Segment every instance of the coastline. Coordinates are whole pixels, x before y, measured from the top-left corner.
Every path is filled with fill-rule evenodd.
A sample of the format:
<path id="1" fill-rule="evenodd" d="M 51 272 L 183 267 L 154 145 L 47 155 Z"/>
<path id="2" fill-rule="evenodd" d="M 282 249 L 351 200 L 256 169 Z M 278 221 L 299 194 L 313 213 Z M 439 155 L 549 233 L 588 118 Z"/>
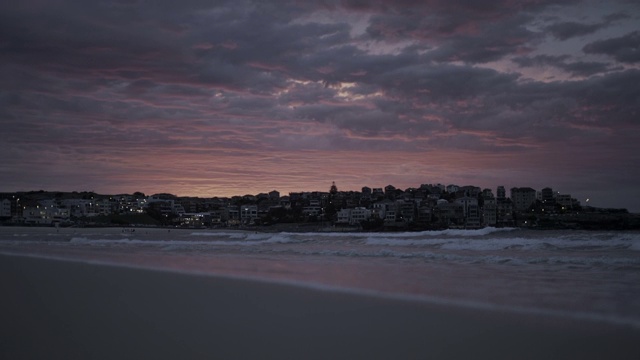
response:
<path id="1" fill-rule="evenodd" d="M 251 280 L 112 266 L 100 264 L 0 255 L 0 277 L 7 290 L 0 301 L 3 310 L 2 321 L 2 358 L 234 358 L 489 358 L 574 358 L 593 359 L 604 358 L 637 359 L 640 349 L 637 343 L 640 333 L 636 328 L 578 320 L 464 308 L 457 306 L 410 301 Z"/>

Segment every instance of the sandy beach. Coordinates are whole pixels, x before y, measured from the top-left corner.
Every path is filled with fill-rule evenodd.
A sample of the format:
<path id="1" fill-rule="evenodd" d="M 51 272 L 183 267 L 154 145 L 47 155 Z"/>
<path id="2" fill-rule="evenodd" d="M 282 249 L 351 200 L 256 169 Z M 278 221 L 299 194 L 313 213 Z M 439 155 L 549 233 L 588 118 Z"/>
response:
<path id="1" fill-rule="evenodd" d="M 1 333 L 0 357 L 4 359 L 134 359 L 145 358 L 168 359 L 239 359 L 243 358 L 314 359 L 336 358 L 461 359 L 475 358 L 498 359 L 600 359 L 604 358 L 637 359 L 640 355 L 640 330 L 632 327 L 565 319 L 489 311 L 315 289 L 275 283 L 196 275 L 18 256 L 0 255 L 0 283 L 2 287 L 0 325 Z"/>

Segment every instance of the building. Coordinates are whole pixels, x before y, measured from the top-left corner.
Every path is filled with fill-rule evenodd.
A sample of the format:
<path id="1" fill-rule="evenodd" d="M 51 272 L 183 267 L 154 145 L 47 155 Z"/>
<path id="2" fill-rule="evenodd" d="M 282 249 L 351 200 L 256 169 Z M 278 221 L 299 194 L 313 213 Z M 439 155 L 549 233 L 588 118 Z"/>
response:
<path id="1" fill-rule="evenodd" d="M 363 186 L 361 190 L 362 198 L 365 199 L 370 200 L 372 197 L 372 189 L 366 186 L 364 188 Z"/>
<path id="2" fill-rule="evenodd" d="M 278 191 L 274 190 L 270 192 L 269 193 L 268 195 L 270 200 L 274 201 L 278 201 L 280 198 L 280 193 Z"/>
<path id="3" fill-rule="evenodd" d="M 416 210 L 417 210 L 415 202 L 411 200 L 398 200 L 396 203 L 396 207 L 402 220 L 405 222 L 413 222 L 416 217 Z"/>
<path id="4" fill-rule="evenodd" d="M 430 224 L 432 220 L 432 207 L 430 206 L 423 205 L 418 208 L 417 214 L 417 218 L 416 222 L 421 226 L 425 226 Z"/>
<path id="5" fill-rule="evenodd" d="M 99 215 L 102 215 L 107 216 L 113 213 L 113 206 L 112 202 L 108 199 L 104 198 L 106 199 L 96 199 L 94 205 L 95 212 Z M 129 210 L 133 212 L 133 209 Z"/>
<path id="6" fill-rule="evenodd" d="M 392 185 L 387 185 L 384 189 L 384 194 L 385 198 L 389 199 L 394 200 L 396 195 L 396 188 Z"/>
<path id="7" fill-rule="evenodd" d="M 2 199 L 0 202 L 0 218 L 5 217 L 11 217 L 11 201 L 8 199 Z"/>
<path id="8" fill-rule="evenodd" d="M 468 206 L 467 211 L 467 215 L 465 218 L 465 226 L 471 228 L 479 228 L 481 225 L 481 213 L 480 208 L 477 204 L 473 204 Z"/>
<path id="9" fill-rule="evenodd" d="M 77 217 L 92 217 L 98 215 L 97 207 L 94 200 L 82 199 L 66 199 L 62 201 L 62 206 L 69 209 L 70 216 Z"/>
<path id="10" fill-rule="evenodd" d="M 461 193 L 462 196 L 471 197 L 478 197 L 478 196 L 481 192 L 482 191 L 480 187 L 474 186 L 463 186 L 458 189 L 457 193 Z"/>
<path id="11" fill-rule="evenodd" d="M 351 210 L 349 224 L 352 225 L 356 225 L 360 224 L 364 221 L 368 221 L 371 217 L 371 210 L 362 207 L 358 207 Z"/>
<path id="12" fill-rule="evenodd" d="M 483 225 L 488 226 L 496 226 L 497 222 L 497 203 L 496 199 L 492 198 L 485 198 L 484 201 L 482 211 L 482 221 Z"/>
<path id="13" fill-rule="evenodd" d="M 541 195 L 540 200 L 544 203 L 555 203 L 555 195 L 551 187 L 546 187 L 541 190 Z"/>
<path id="14" fill-rule="evenodd" d="M 281 196 L 279 200 L 279 205 L 286 209 L 290 209 L 291 208 L 291 204 L 290 197 L 288 196 Z"/>
<path id="15" fill-rule="evenodd" d="M 70 215 L 69 209 L 64 208 L 60 208 L 56 205 L 47 204 L 49 205 L 24 206 L 23 211 L 23 216 L 25 224 L 40 225 L 51 225 L 55 223 L 68 222 Z"/>
<path id="16" fill-rule="evenodd" d="M 511 226 L 514 224 L 513 215 L 513 209 L 512 202 L 508 199 L 504 201 L 497 201 L 496 206 L 496 226 Z"/>
<path id="17" fill-rule="evenodd" d="M 568 210 L 579 207 L 580 206 L 580 202 L 568 194 L 558 194 L 556 197 L 556 201 L 562 208 L 562 210 Z"/>
<path id="18" fill-rule="evenodd" d="M 353 209 L 342 209 L 338 211 L 336 215 L 337 217 L 336 223 L 339 224 L 347 224 L 350 222 L 351 214 L 351 210 Z"/>
<path id="19" fill-rule="evenodd" d="M 210 213 L 184 213 L 180 215 L 180 225 L 185 227 L 198 228 L 212 225 L 212 218 Z"/>
<path id="20" fill-rule="evenodd" d="M 350 208 L 342 209 L 337 212 L 337 219 L 336 223 L 341 224 L 358 225 L 365 221 L 371 219 L 372 210 L 361 207 L 357 207 L 355 208 Z"/>
<path id="21" fill-rule="evenodd" d="M 519 211 L 525 211 L 529 209 L 531 205 L 535 203 L 537 198 L 537 194 L 535 190 L 529 187 L 525 187 L 517 188 L 515 187 L 511 189 L 511 199 L 513 204 L 514 210 Z"/>
<path id="22" fill-rule="evenodd" d="M 316 217 L 322 214 L 322 208 L 319 206 L 307 206 L 303 208 L 302 213 L 304 216 L 311 217 Z"/>
<path id="23" fill-rule="evenodd" d="M 258 218 L 258 206 L 256 205 L 243 205 L 241 206 L 240 207 L 240 220 L 242 224 L 254 224 L 255 222 Z"/>
<path id="24" fill-rule="evenodd" d="M 225 215 L 225 219 L 228 225 L 236 225 L 240 224 L 240 211 L 238 206 L 236 205 L 230 205 L 226 207 Z"/>
<path id="25" fill-rule="evenodd" d="M 388 210 L 387 212 L 386 210 L 384 221 L 387 222 L 395 222 L 397 219 L 397 211 L 395 210 Z"/>
<path id="26" fill-rule="evenodd" d="M 372 189 L 372 200 L 379 200 L 383 198 L 384 198 L 384 190 L 381 188 L 376 188 Z"/>
<path id="27" fill-rule="evenodd" d="M 447 227 L 453 225 L 462 225 L 464 220 L 464 213 L 463 206 L 458 203 L 450 203 L 444 199 L 440 199 L 434 211 L 435 211 L 435 216 L 438 220 L 439 225 Z"/>
<path id="28" fill-rule="evenodd" d="M 455 200 L 454 202 L 462 207 L 463 216 L 464 220 L 464 225 L 468 227 L 480 227 L 480 211 L 478 203 L 478 199 L 473 197 L 463 197 Z"/>
<path id="29" fill-rule="evenodd" d="M 372 208 L 372 217 L 379 219 L 386 219 L 386 214 L 390 211 L 395 210 L 395 202 L 388 200 L 384 200 L 373 203 Z M 395 219 L 395 212 L 394 214 L 394 221 Z"/>
<path id="30" fill-rule="evenodd" d="M 220 209 L 216 209 L 218 210 L 213 210 L 209 211 L 209 215 L 211 220 L 211 225 L 213 226 L 217 226 L 222 224 L 224 219 L 224 211 Z"/>

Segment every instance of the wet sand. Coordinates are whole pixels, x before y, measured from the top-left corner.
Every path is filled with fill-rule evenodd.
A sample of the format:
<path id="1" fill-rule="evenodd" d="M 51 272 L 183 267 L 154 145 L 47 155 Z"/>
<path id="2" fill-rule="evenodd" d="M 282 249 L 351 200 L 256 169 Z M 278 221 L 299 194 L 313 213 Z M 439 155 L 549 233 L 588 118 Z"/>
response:
<path id="1" fill-rule="evenodd" d="M 640 329 L 596 322 L 495 311 L 488 311 L 414 301 L 408 301 L 265 282 L 35 258 L 31 257 L 0 255 L 0 359 L 244 359 L 248 358 L 301 359 L 391 359 L 478 359 L 600 359 L 605 358 L 640 359 Z"/>

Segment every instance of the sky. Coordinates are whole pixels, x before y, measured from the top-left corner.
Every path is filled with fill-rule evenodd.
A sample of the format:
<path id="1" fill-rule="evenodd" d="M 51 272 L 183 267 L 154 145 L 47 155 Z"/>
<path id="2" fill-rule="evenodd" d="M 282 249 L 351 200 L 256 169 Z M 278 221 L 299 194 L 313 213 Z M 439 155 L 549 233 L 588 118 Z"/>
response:
<path id="1" fill-rule="evenodd" d="M 495 190 L 497 186 L 542 188 L 547 186 L 597 207 L 624 207 L 640 213 L 640 5 L 637 1 L 473 0 L 406 0 L 246 1 L 162 0 L 152 1 L 20 0 L 0 3 L 0 191 L 92 191 L 108 194 L 143 192 L 206 197 L 254 194 L 265 192 L 328 191 L 334 180 L 339 190 L 360 190 L 362 186 L 406 188 L 435 183 L 479 186 Z"/>

